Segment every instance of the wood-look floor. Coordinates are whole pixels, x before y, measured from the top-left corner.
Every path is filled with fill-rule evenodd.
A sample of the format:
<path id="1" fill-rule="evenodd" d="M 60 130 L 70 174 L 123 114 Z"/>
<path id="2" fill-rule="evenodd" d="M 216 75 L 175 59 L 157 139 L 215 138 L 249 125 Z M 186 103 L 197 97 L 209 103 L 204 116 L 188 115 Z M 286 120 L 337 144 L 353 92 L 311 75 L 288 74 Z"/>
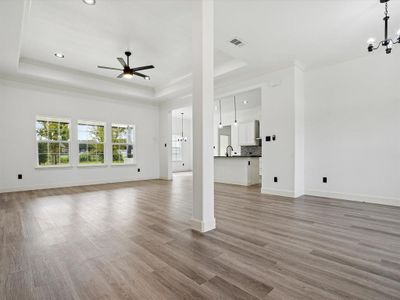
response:
<path id="1" fill-rule="evenodd" d="M 191 175 L 181 174 L 172 181 L 149 181 L 0 194 L 0 299 L 223 299 L 400 299 L 400 208 L 320 198 L 306 197 L 297 200 L 261 195 L 258 187 L 244 187 L 216 184 L 216 208 L 217 230 L 202 235 L 190 230 L 189 221 L 191 214 Z"/>

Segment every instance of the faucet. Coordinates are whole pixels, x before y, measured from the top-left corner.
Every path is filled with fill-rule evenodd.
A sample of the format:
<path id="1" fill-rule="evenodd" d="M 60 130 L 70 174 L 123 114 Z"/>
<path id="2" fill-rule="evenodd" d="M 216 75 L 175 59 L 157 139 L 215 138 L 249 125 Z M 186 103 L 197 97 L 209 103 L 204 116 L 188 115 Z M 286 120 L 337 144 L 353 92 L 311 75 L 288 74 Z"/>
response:
<path id="1" fill-rule="evenodd" d="M 232 156 L 232 151 L 234 151 L 233 147 L 230 145 L 229 144 L 226 148 L 226 157 Z M 230 148 L 230 154 L 228 151 Z"/>

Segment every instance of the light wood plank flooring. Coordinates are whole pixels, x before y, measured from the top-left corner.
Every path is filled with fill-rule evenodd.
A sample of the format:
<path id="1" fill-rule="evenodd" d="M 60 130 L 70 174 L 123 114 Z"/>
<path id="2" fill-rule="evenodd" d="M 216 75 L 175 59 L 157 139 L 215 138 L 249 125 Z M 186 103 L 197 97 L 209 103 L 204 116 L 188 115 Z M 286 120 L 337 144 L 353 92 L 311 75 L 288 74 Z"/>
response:
<path id="1" fill-rule="evenodd" d="M 187 174 L 180 174 L 172 181 L 148 181 L 0 194 L 0 299 L 223 299 L 400 299 L 400 208 L 312 197 L 304 197 L 298 200 L 261 195 L 258 187 L 244 187 L 216 184 L 216 208 L 217 230 L 202 235 L 190 230 L 192 177 Z"/>

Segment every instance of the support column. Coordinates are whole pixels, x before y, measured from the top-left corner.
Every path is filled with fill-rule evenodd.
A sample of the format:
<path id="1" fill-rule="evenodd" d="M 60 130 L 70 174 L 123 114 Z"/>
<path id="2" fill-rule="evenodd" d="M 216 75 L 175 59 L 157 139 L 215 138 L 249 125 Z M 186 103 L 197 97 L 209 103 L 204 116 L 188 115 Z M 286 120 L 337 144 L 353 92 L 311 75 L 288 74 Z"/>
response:
<path id="1" fill-rule="evenodd" d="M 214 16 L 213 12 L 214 6 L 214 0 L 192 0 L 193 10 L 192 37 L 193 67 L 193 214 L 191 222 L 192 228 L 200 232 L 204 232 L 215 229 L 216 225 L 214 215 L 214 169 L 213 146 L 213 113 L 214 91 Z"/>

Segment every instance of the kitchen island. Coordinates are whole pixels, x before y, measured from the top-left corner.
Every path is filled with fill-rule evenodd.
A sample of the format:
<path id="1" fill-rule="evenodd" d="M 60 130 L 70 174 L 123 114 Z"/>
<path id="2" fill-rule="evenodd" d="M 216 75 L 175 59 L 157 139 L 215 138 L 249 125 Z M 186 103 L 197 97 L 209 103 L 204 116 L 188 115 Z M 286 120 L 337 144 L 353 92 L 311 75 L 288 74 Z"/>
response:
<path id="1" fill-rule="evenodd" d="M 259 168 L 259 157 L 253 156 L 214 156 L 214 181 L 218 183 L 222 183 L 233 184 L 239 185 L 248 186 L 260 183 Z"/>

